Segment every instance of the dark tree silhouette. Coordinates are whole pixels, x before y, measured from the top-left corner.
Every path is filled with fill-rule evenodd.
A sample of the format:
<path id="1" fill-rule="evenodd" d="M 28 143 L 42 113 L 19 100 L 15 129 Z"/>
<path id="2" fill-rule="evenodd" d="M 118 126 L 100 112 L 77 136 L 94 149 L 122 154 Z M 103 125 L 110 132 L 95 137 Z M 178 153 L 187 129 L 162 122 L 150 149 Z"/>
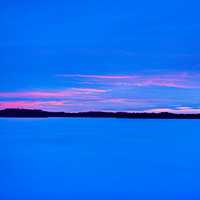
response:
<path id="1" fill-rule="evenodd" d="M 139 119 L 200 119 L 200 114 L 178 114 L 165 112 L 159 113 L 139 113 L 119 112 L 97 112 L 99 111 L 92 112 L 94 111 L 86 112 L 69 113 L 61 112 L 50 112 L 41 110 L 23 109 L 3 109 L 5 110 L 0 110 L 0 117 L 7 117 L 28 118 L 37 118 L 58 117 L 70 117 L 99 118 L 118 118 Z"/>

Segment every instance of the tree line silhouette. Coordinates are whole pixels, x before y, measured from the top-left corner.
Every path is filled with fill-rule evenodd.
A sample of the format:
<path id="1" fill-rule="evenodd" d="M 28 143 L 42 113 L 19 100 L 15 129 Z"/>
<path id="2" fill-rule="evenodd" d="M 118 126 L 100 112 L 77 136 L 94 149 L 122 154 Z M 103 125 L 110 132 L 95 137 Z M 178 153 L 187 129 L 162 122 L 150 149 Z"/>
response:
<path id="1" fill-rule="evenodd" d="M 2 109 L 4 110 L 0 110 L 0 117 L 6 117 L 27 118 L 38 118 L 59 117 L 71 117 L 96 118 L 117 118 L 138 119 L 200 119 L 200 114 L 178 114 L 165 112 L 159 113 L 139 113 L 119 112 L 103 112 L 99 111 L 79 112 L 75 113 L 67 112 L 52 112 L 40 110 L 26 109 Z"/>

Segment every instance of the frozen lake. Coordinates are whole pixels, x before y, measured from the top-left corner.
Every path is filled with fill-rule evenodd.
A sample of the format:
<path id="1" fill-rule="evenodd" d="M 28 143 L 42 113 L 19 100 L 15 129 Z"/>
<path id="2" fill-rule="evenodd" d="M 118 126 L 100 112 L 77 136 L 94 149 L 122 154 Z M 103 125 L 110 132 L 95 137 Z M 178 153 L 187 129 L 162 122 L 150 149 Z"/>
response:
<path id="1" fill-rule="evenodd" d="M 110 119 L 57 118 L 45 119 L 8 119 L 0 118 L 0 200 L 43 200 L 98 199 L 106 200 L 114 199 L 127 200 L 131 199 L 138 200 L 160 199 L 179 200 L 200 200 L 200 120 L 144 120 Z"/>

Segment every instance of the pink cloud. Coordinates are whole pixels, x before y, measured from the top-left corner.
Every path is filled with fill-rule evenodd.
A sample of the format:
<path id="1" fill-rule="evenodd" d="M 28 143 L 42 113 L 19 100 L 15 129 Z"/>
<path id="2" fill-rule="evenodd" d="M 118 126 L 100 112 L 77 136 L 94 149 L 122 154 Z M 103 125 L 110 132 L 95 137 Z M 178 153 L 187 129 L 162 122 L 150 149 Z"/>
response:
<path id="1" fill-rule="evenodd" d="M 137 98 L 139 99 L 133 98 L 103 98 L 105 99 L 100 99 L 99 101 L 100 103 L 111 104 L 111 105 L 114 104 L 117 106 L 116 104 L 121 105 L 119 104 L 124 105 L 130 105 L 134 106 L 139 105 L 145 105 L 151 102 L 155 102 L 155 100 L 143 99 Z"/>
<path id="2" fill-rule="evenodd" d="M 199 75 L 183 72 L 176 73 L 160 74 L 150 75 L 146 74 L 124 75 L 92 75 L 70 74 L 62 74 L 57 76 L 63 77 L 76 78 L 76 77 L 80 78 L 84 78 L 83 83 L 81 79 L 80 81 L 81 83 L 102 85 L 119 86 L 123 86 L 130 87 L 128 86 L 141 87 L 157 86 L 162 87 L 170 87 L 184 89 L 200 88 L 199 80 L 200 76 L 200 75 Z"/>
<path id="3" fill-rule="evenodd" d="M 146 105 L 147 101 L 146 100 L 138 99 L 118 98 L 97 97 L 99 98 L 92 98 L 88 100 L 87 98 L 83 99 L 73 99 L 52 101 L 31 100 L 26 100 L 20 101 L 22 100 L 1 101 L 0 103 L 0 107 L 1 109 L 8 108 L 30 108 L 37 109 L 52 110 L 59 111 L 57 110 L 69 112 L 80 111 L 96 111 L 105 110 L 120 109 L 127 106 L 133 106 L 131 107 L 137 106 Z"/>
<path id="4" fill-rule="evenodd" d="M 179 107 L 175 108 L 158 108 L 145 110 L 144 112 L 153 113 L 169 112 L 170 113 L 186 114 L 200 114 L 200 110 L 199 108 L 183 107 Z"/>
<path id="5" fill-rule="evenodd" d="M 87 93 L 105 93 L 109 90 L 101 89 L 87 88 L 71 88 L 75 91 L 73 92 L 79 92 L 82 93 L 80 92 Z"/>
<path id="6" fill-rule="evenodd" d="M 176 73 L 160 74 L 137 74 L 128 76 L 124 75 L 62 75 L 65 77 L 70 77 L 72 78 L 77 77 L 80 79 L 75 79 L 77 85 L 81 85 L 80 89 L 75 87 L 57 90 L 37 90 L 13 92 L 0 92 L 1 103 L 0 104 L 0 108 L 14 108 L 18 107 L 33 108 L 43 108 L 48 110 L 50 109 L 66 111 L 74 111 L 105 110 L 127 110 L 131 109 L 140 110 L 157 106 L 162 108 L 151 109 L 146 111 L 161 112 L 179 112 L 181 113 L 198 112 L 198 109 L 187 107 L 181 107 L 173 109 L 169 108 L 164 108 L 172 104 L 175 105 L 182 105 L 186 103 L 194 103 L 190 105 L 196 105 L 196 99 L 191 95 L 191 99 L 188 91 L 187 94 L 187 98 L 181 99 L 178 95 L 176 99 L 176 90 L 166 91 L 172 93 L 172 99 L 170 95 L 165 96 L 165 90 L 155 95 L 151 93 L 151 88 L 149 88 L 149 92 L 143 93 L 142 87 L 148 87 L 157 86 L 166 88 L 167 87 L 186 89 L 200 88 L 200 84 L 199 80 L 200 76 L 187 73 Z M 141 87 L 139 91 L 136 87 Z M 84 87 L 86 83 L 88 86 Z M 137 89 L 135 92 L 134 89 Z"/>
<path id="7" fill-rule="evenodd" d="M 6 97 L 23 98 L 52 98 L 71 97 L 77 95 L 83 95 L 92 94 L 105 93 L 108 91 L 106 90 L 101 89 L 85 88 L 70 88 L 70 89 L 58 91 L 37 91 L 13 92 L 0 92 L 0 97 Z"/>
<path id="8" fill-rule="evenodd" d="M 5 102 L 0 102 L 0 108 L 20 108 L 31 107 L 29 108 L 40 106 L 64 106 L 65 104 L 65 102 L 63 101 L 3 101 Z"/>
<path id="9" fill-rule="evenodd" d="M 65 77 L 74 77 L 83 78 L 87 78 L 102 79 L 128 79 L 132 78 L 132 76 L 124 75 L 88 75 L 74 74 L 75 75 L 71 74 L 60 74 L 56 76 Z"/>
<path id="10" fill-rule="evenodd" d="M 170 87 L 179 88 L 192 88 L 195 86 L 190 85 L 188 81 L 187 81 L 185 77 L 177 76 L 176 78 L 173 76 L 158 76 L 160 77 L 154 76 L 144 77 L 140 76 L 142 77 L 137 77 L 137 79 L 136 79 L 132 82 L 130 84 L 141 87 L 150 86 Z"/>

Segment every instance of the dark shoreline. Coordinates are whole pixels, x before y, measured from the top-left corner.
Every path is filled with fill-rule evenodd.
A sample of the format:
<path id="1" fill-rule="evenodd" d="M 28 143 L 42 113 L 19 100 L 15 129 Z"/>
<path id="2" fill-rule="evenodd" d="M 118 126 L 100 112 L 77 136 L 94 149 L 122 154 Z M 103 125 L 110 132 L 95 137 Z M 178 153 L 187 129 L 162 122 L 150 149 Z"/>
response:
<path id="1" fill-rule="evenodd" d="M 46 118 L 55 117 L 72 118 L 70 117 L 77 118 L 114 118 L 135 119 L 200 119 L 200 114 L 179 114 L 163 112 L 164 113 L 137 113 L 117 112 L 89 112 L 68 113 L 62 112 L 50 112 L 41 110 L 21 109 L 3 109 L 5 110 L 0 110 L 0 117 L 13 118 Z"/>

